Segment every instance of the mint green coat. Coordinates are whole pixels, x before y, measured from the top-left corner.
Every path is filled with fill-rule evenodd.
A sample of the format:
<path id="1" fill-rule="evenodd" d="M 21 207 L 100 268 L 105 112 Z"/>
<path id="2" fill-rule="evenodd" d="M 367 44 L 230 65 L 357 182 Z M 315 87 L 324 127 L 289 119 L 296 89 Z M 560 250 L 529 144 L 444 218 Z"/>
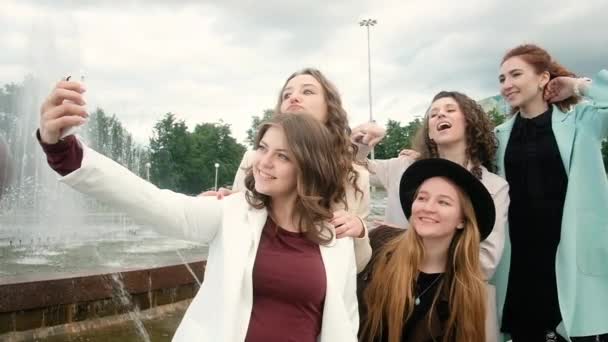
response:
<path id="1" fill-rule="evenodd" d="M 568 184 L 562 219 L 561 238 L 556 257 L 556 273 L 559 303 L 563 320 L 559 330 L 571 337 L 592 335 L 608 333 L 608 178 L 605 171 L 601 154 L 601 141 L 608 137 L 608 70 L 602 70 L 596 77 L 587 91 L 586 101 L 578 104 L 566 114 L 554 106 L 553 110 L 552 127 L 568 178 Z M 507 228 L 503 256 L 493 280 L 497 288 L 498 317 L 500 323 L 506 293 L 511 251 L 509 232 Z M 495 129 L 499 144 L 497 155 L 498 174 L 506 178 L 504 163 L 505 152 L 515 118 L 515 116 Z"/>

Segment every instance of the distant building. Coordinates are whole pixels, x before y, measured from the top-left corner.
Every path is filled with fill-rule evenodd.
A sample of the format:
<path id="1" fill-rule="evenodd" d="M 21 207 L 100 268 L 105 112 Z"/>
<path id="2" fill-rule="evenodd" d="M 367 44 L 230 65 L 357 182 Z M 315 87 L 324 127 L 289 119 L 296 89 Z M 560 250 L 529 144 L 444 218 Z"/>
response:
<path id="1" fill-rule="evenodd" d="M 500 113 L 505 115 L 510 112 L 510 108 L 508 104 L 501 95 L 494 95 L 496 96 L 489 97 L 478 101 L 478 102 L 486 112 L 496 107 Z"/>

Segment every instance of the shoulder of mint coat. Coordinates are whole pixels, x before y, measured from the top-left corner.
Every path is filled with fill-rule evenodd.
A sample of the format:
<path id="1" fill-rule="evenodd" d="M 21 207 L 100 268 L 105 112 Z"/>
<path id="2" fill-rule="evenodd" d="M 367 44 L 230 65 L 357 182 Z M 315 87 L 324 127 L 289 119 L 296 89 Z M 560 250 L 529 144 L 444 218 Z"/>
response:
<path id="1" fill-rule="evenodd" d="M 561 326 L 569 337 L 584 336 L 608 333 L 608 179 L 601 155 L 601 142 L 608 137 L 608 70 L 602 70 L 594 79 L 587 92 L 585 99 L 567 112 L 562 112 L 557 106 L 553 107 L 552 127 L 568 178 L 568 184 L 562 220 L 561 238 L 556 255 L 556 273 L 560 308 L 563 319 Z M 511 253 L 509 233 L 507 229 L 503 256 L 492 282 L 497 286 L 497 309 L 500 323 L 505 298 Z M 513 117 L 495 129 L 499 144 L 497 155 L 498 174 L 506 178 L 504 163 L 505 150 L 509 139 L 515 118 Z"/>

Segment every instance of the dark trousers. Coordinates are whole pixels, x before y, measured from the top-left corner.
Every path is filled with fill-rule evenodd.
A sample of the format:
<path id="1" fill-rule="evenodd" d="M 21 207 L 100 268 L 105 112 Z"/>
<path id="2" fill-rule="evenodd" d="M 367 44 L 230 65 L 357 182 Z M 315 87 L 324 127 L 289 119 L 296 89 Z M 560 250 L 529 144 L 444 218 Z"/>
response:
<path id="1" fill-rule="evenodd" d="M 579 337 L 573 337 L 570 339 L 574 342 L 608 342 L 608 334 L 604 334 L 600 335 L 591 336 Z"/>
<path id="2" fill-rule="evenodd" d="M 538 331 L 540 332 L 528 332 L 524 334 L 511 334 L 512 340 L 514 342 L 566 342 L 568 341 L 558 334 L 552 331 L 548 331 L 544 332 Z M 580 337 L 573 337 L 569 339 L 573 342 L 608 342 L 608 334 L 604 334 L 600 335 Z"/>

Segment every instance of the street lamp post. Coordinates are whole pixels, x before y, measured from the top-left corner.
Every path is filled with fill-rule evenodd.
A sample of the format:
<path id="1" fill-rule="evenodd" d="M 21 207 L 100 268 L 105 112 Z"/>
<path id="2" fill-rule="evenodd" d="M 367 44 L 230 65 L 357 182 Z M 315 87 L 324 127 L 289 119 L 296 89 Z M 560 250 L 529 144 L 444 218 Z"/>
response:
<path id="1" fill-rule="evenodd" d="M 220 164 L 218 163 L 216 163 L 214 164 L 215 168 L 215 177 L 214 188 L 216 192 L 218 188 L 217 184 L 218 182 L 218 171 Z"/>
<path id="2" fill-rule="evenodd" d="M 374 122 L 373 118 L 372 109 L 372 90 L 371 67 L 371 60 L 370 37 L 370 27 L 377 24 L 377 20 L 373 19 L 365 19 L 358 22 L 361 27 L 365 26 L 367 30 L 367 35 L 368 57 L 368 79 L 369 87 L 368 85 L 369 105 L 369 121 Z M 372 147 L 371 154 L 371 159 L 374 160 L 375 158 L 374 150 Z"/>

